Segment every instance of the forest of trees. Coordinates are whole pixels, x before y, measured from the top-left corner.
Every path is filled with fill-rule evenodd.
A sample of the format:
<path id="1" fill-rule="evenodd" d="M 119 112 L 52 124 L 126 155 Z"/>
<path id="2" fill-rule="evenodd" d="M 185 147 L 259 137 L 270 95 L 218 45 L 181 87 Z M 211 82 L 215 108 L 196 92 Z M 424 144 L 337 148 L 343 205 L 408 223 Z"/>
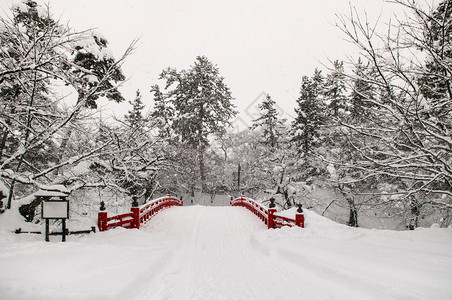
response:
<path id="1" fill-rule="evenodd" d="M 341 214 L 337 219 L 351 226 L 359 226 L 361 213 L 371 212 L 379 218 L 396 217 L 403 222 L 403 229 L 436 223 L 448 227 L 452 220 L 452 15 L 452 1 L 446 0 L 429 11 L 408 0 L 394 0 L 393 4 L 404 8 L 406 15 L 395 20 L 382 32 L 371 26 L 364 13 L 352 8 L 350 14 L 337 17 L 337 27 L 359 50 L 360 55 L 348 61 L 333 60 L 327 70 L 315 69 L 311 76 L 302 76 L 293 121 L 281 118 L 275 106 L 278 100 L 268 95 L 258 106 L 260 114 L 247 130 L 237 133 L 227 130 L 237 113 L 232 92 L 221 75 L 218 67 L 205 56 L 197 56 L 190 68 L 180 71 L 168 66 L 159 77 L 164 86 L 152 85 L 147 92 L 137 91 L 135 99 L 123 99 L 119 86 L 125 79 L 121 66 L 137 44 L 133 41 L 119 60 L 113 57 L 105 37 L 93 30 L 76 31 L 54 20 L 49 10 L 30 0 L 26 0 L 12 8 L 13 18 L 0 18 L 0 175 L 1 179 L 0 212 L 13 208 L 29 214 L 40 205 L 28 196 L 39 189 L 77 194 L 87 190 L 120 195 L 129 203 L 133 197 L 145 202 L 157 193 L 190 194 L 197 192 L 235 195 L 244 194 L 266 200 L 273 195 L 281 208 L 289 208 L 299 203 L 324 215 Z M 127 114 L 111 122 L 105 122 L 96 114 L 97 102 L 102 97 L 118 102 L 128 101 L 132 107 Z M 70 88 L 76 96 L 72 102 L 58 92 L 61 87 Z"/>

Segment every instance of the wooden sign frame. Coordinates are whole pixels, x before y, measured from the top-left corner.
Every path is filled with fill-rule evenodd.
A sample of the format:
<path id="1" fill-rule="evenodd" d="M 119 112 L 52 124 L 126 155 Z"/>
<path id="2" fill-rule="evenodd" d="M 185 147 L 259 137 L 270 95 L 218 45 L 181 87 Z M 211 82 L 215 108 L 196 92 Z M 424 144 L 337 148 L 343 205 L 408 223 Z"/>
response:
<path id="1" fill-rule="evenodd" d="M 45 221 L 45 241 L 48 242 L 50 241 L 50 228 L 49 219 L 62 219 L 62 242 L 66 242 L 66 221 L 69 217 L 69 201 L 61 199 L 62 200 L 51 200 L 48 198 L 42 201 L 41 206 L 41 216 Z"/>

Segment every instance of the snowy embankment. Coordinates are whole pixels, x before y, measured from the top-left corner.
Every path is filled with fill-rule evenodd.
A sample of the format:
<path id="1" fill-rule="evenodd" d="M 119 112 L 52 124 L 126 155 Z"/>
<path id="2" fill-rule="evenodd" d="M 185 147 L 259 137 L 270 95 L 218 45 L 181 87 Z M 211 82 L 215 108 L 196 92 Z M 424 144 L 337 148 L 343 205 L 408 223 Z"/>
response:
<path id="1" fill-rule="evenodd" d="M 4 230 L 0 232 L 0 299 L 286 299 L 452 299 L 452 229 L 431 228 L 405 232 L 381 231 L 351 228 L 340 225 L 310 212 L 306 212 L 306 228 L 286 228 L 270 230 L 257 218 L 242 207 L 216 207 L 190 206 L 171 208 L 160 213 L 140 230 L 117 229 L 81 237 L 70 236 L 67 243 L 56 242 L 61 237 L 52 237 L 54 242 L 45 243 L 42 236 L 12 234 Z"/>

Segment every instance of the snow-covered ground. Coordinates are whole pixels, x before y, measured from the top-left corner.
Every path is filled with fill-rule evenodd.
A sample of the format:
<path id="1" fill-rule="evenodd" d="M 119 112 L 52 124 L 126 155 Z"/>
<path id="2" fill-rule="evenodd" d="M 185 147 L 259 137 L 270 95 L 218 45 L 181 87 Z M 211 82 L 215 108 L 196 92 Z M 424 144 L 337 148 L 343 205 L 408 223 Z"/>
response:
<path id="1" fill-rule="evenodd" d="M 306 228 L 286 228 L 270 230 L 257 218 L 242 207 L 229 207 L 186 206 L 170 208 L 160 213 L 140 230 L 117 229 L 85 236 L 69 236 L 66 243 L 57 242 L 61 237 L 52 237 L 52 243 L 44 243 L 42 235 L 16 235 L 4 230 L 0 232 L 0 299 L 348 299 L 452 299 L 452 229 L 433 228 L 402 232 L 359 229 L 343 226 L 310 212 L 306 211 Z"/>

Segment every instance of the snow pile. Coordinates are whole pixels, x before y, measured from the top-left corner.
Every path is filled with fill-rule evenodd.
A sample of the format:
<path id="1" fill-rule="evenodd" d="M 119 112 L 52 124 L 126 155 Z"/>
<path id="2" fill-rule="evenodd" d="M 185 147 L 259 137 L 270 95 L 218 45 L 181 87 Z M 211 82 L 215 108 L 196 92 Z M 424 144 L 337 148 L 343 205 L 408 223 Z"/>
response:
<path id="1" fill-rule="evenodd" d="M 220 207 L 188 206 L 170 208 L 160 213 L 140 230 L 117 229 L 81 237 L 69 236 L 67 243 L 56 242 L 61 237 L 52 237 L 52 243 L 45 243 L 42 236 L 16 235 L 4 231 L 0 232 L 0 287 L 3 299 L 267 299 L 452 299 L 452 229 L 435 228 L 401 232 L 360 229 L 337 224 L 310 211 L 305 211 L 306 228 L 284 228 L 267 231 L 265 224 L 246 209 L 239 207 Z"/>

